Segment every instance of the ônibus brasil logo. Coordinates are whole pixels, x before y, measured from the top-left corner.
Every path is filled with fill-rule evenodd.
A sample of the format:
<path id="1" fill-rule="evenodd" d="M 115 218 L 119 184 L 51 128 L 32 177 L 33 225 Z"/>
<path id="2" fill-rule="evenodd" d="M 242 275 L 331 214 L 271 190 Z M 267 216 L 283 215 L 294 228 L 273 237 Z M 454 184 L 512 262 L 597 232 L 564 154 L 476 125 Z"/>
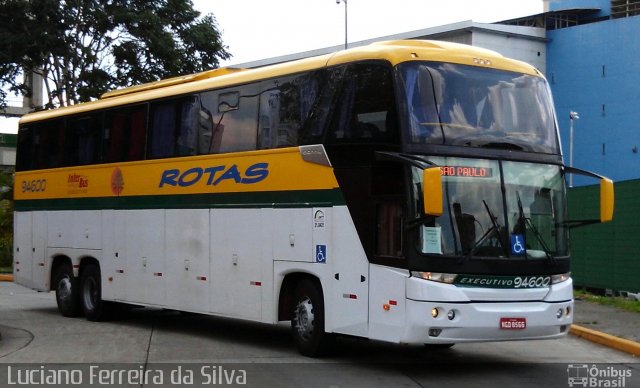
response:
<path id="1" fill-rule="evenodd" d="M 569 387 L 579 386 L 592 388 L 593 387 L 626 387 L 629 379 L 632 375 L 632 371 L 623 366 L 607 365 L 569 364 L 567 369 L 568 381 Z"/>

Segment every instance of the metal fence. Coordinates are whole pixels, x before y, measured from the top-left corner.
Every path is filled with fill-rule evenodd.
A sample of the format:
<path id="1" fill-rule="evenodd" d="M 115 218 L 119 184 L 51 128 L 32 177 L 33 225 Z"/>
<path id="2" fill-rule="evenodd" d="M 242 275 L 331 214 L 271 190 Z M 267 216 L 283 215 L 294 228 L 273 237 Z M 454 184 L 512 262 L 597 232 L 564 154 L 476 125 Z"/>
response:
<path id="1" fill-rule="evenodd" d="M 576 228 L 571 230 L 572 269 L 574 282 L 577 286 L 618 291 L 640 292 L 640 194 L 640 180 L 615 182 L 615 206 L 614 219 L 611 223 L 593 225 Z M 592 206 L 599 202 L 599 185 L 569 188 L 569 216 L 571 220 L 597 218 L 597 206 Z"/>

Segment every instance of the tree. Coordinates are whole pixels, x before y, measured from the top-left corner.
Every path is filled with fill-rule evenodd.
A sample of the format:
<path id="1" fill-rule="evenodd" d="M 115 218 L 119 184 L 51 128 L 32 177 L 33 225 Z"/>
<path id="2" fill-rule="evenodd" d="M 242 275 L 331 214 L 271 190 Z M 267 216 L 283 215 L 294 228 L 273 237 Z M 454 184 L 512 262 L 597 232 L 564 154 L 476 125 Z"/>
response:
<path id="1" fill-rule="evenodd" d="M 0 0 L 0 73 L 0 87 L 13 92 L 30 93 L 29 86 L 21 79 L 22 72 L 35 71 L 43 76 L 48 102 L 46 107 L 65 106 L 95 99 L 108 90 L 206 70 L 218 67 L 220 59 L 230 59 L 213 15 L 201 16 L 189 0 Z M 0 105 L 6 104 L 6 91 L 0 91 Z"/>

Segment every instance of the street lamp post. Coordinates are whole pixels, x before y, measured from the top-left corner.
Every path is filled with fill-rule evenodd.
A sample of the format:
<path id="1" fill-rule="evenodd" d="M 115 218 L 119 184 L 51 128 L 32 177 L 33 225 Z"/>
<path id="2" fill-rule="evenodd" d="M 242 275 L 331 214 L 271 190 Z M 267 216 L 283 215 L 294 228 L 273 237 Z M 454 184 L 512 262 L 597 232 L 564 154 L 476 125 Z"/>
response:
<path id="1" fill-rule="evenodd" d="M 573 168 L 573 154 L 574 132 L 574 120 L 580 119 L 578 112 L 570 111 L 569 117 L 570 119 L 570 124 L 569 155 L 569 166 Z M 573 174 L 569 174 L 569 188 L 573 187 Z"/>
<path id="2" fill-rule="evenodd" d="M 345 41 L 344 48 L 347 49 L 348 45 L 348 33 L 347 35 L 348 27 L 347 8 L 347 0 L 336 0 L 336 4 L 341 4 L 339 3 L 343 2 L 345 7 L 344 6 L 345 17 L 344 15 L 345 31 Z"/>

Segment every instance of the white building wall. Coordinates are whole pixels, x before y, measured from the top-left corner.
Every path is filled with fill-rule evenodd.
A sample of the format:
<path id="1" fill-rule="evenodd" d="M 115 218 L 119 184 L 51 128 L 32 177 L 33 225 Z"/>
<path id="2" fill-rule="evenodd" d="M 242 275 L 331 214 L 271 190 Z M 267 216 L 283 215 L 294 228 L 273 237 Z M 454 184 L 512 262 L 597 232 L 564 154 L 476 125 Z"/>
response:
<path id="1" fill-rule="evenodd" d="M 16 158 L 16 150 L 15 148 L 5 147 L 0 147 L 0 166 L 15 166 Z"/>
<path id="2" fill-rule="evenodd" d="M 507 57 L 523 61 L 528 63 L 534 66 L 546 75 L 546 48 L 544 40 L 536 40 L 528 38 L 524 38 L 517 35 L 497 34 L 494 32 L 487 32 L 480 30 L 473 31 L 472 45 L 496 51 Z"/>

